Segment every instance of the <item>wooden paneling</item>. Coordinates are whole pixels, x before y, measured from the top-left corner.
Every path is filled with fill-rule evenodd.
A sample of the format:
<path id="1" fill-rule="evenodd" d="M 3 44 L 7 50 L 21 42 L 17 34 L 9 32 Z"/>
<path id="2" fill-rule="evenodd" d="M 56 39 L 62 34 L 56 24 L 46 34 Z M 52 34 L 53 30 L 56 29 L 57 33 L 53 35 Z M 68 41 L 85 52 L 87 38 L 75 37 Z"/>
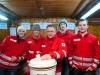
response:
<path id="1" fill-rule="evenodd" d="M 9 30 L 0 30 L 0 44 L 4 39 L 5 37 L 9 35 Z M 8 29 L 9 29 L 9 28 L 8 27 Z"/>
<path id="2" fill-rule="evenodd" d="M 7 8 L 16 14 L 18 18 L 29 17 L 43 18 L 50 17 L 62 17 L 77 18 L 81 18 L 79 17 L 85 13 L 83 12 L 87 12 L 85 11 L 90 9 L 89 8 L 93 7 L 91 6 L 97 3 L 99 1 L 97 0 L 0 0 L 0 4 Z M 13 17 L 11 13 L 10 14 L 12 17 Z M 11 17 L 9 15 L 7 16 Z"/>
<path id="3" fill-rule="evenodd" d="M 58 18 L 49 18 L 45 19 L 41 18 L 23 18 L 16 22 L 15 25 L 16 23 L 16 29 L 21 23 L 22 22 L 27 22 L 31 23 L 31 30 L 27 30 L 27 35 L 26 33 L 27 36 L 31 34 L 32 32 L 32 26 L 34 22 L 50 22 L 54 24 L 55 26 L 56 24 L 57 30 L 59 29 L 58 22 L 61 18 L 57 17 Z M 0 30 L 0 44 L 2 42 L 5 37 L 9 35 L 9 27 L 11 26 L 10 24 L 7 30 Z M 45 37 L 47 35 L 46 30 L 41 30 L 41 34 Z M 76 22 L 76 20 L 75 19 L 65 18 L 69 21 L 67 22 Z M 74 32 L 73 30 L 72 32 Z"/>
<path id="4" fill-rule="evenodd" d="M 98 0 L 0 0 L 0 4 L 4 6 L 3 9 L 4 7 L 10 10 L 15 13 L 18 18 L 29 17 L 43 18 L 50 17 L 66 17 L 73 18 L 77 18 L 77 19 L 81 17 L 81 14 L 82 16 L 85 12 L 91 8 L 92 8 L 92 5 L 96 5 L 94 4 L 98 3 Z M 6 16 L 11 17 L 11 16 L 15 18 L 17 17 L 12 16 L 12 13 L 8 11 L 9 10 L 4 9 L 7 13 L 9 12 L 10 16 L 8 15 Z M 98 13 L 97 15 L 94 16 L 99 17 L 100 17 Z"/>
<path id="5" fill-rule="evenodd" d="M 23 18 L 18 21 L 17 20 L 16 27 L 18 27 L 19 26 L 21 22 L 30 22 L 31 24 L 31 30 L 29 30 L 27 31 L 27 35 L 30 35 L 32 32 L 32 26 L 34 22 L 50 22 L 54 24 L 55 25 L 56 25 L 58 31 L 59 28 L 58 23 L 59 19 L 62 19 L 58 17 L 56 18 L 49 18 L 45 19 L 41 18 Z M 99 24 L 95 24 L 89 23 L 89 27 L 88 31 L 92 34 L 98 37 L 98 38 L 100 42 L 100 25 Z M 9 30 L 10 24 L 7 30 L 0 30 L 0 44 L 2 42 L 5 37 L 9 35 Z M 76 20 L 74 19 L 66 18 L 68 22 L 76 22 Z M 46 30 L 41 30 L 41 33 L 45 38 L 46 34 Z M 73 31 L 72 31 L 73 33 L 75 32 Z"/>
<path id="6" fill-rule="evenodd" d="M 80 2 L 82 1 L 80 0 L 0 0 L 0 3 L 15 13 L 21 17 L 29 17 L 33 16 L 31 17 L 41 18 L 43 15 L 44 13 L 44 16 L 49 17 L 60 17 L 58 16 L 63 17 L 71 17 L 71 16 L 73 12 L 73 10 L 74 12 Z M 43 12 L 40 10 L 42 9 L 37 6 L 41 6 L 44 11 Z M 39 3 L 40 1 L 40 4 L 37 4 L 37 1 Z"/>
<path id="7" fill-rule="evenodd" d="M 100 25 L 92 24 L 90 24 L 89 27 L 88 31 L 92 34 L 98 37 L 98 38 L 100 42 Z"/>

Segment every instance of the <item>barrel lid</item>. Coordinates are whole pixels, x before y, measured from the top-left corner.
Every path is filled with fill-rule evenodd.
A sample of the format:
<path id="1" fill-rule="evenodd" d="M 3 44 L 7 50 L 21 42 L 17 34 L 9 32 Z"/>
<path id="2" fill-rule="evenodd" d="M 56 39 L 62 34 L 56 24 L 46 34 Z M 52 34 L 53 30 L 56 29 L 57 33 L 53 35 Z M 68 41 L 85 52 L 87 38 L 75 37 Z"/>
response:
<path id="1" fill-rule="evenodd" d="M 46 67 L 50 67 L 56 65 L 57 63 L 55 59 L 45 60 L 41 60 L 40 56 L 38 56 L 35 58 L 30 60 L 29 62 L 29 66 L 32 67 L 41 68 Z"/>

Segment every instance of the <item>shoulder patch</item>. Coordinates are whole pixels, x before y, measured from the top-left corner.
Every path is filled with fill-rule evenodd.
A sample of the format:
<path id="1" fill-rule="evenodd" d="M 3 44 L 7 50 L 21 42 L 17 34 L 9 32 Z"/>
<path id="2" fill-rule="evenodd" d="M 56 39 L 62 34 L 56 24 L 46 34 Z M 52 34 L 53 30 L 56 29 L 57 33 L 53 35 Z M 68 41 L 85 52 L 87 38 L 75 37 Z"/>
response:
<path id="1" fill-rule="evenodd" d="M 18 41 L 11 38 L 10 41 L 16 42 Z"/>
<path id="2" fill-rule="evenodd" d="M 62 46 L 66 46 L 65 43 L 62 43 Z"/>
<path id="3" fill-rule="evenodd" d="M 42 45 L 42 47 L 46 47 L 46 45 Z"/>
<path id="4" fill-rule="evenodd" d="M 29 44 L 33 42 L 32 41 L 28 41 Z"/>

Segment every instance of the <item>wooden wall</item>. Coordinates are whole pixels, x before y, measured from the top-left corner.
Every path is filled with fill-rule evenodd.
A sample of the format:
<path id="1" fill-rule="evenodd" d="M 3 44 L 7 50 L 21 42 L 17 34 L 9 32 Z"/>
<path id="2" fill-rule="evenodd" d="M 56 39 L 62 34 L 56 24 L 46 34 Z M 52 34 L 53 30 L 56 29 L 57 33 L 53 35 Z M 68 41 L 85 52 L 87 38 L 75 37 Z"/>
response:
<path id="1" fill-rule="evenodd" d="M 89 24 L 89 28 L 88 31 L 92 34 L 98 37 L 100 43 L 100 24 Z"/>
<path id="2" fill-rule="evenodd" d="M 59 19 L 62 19 L 60 18 L 49 18 L 45 19 L 41 18 L 23 18 L 18 21 L 15 21 L 15 27 L 17 28 L 21 23 L 22 22 L 27 22 L 31 23 L 31 30 L 27 30 L 27 35 L 30 35 L 32 32 L 32 26 L 34 22 L 48 22 L 52 23 L 57 26 L 57 31 L 59 28 L 58 23 Z M 0 44 L 6 36 L 10 35 L 9 31 L 10 33 L 9 29 L 11 26 L 12 25 L 8 25 L 8 29 L 6 30 L 0 30 L 0 37 L 1 35 L 0 40 Z M 66 18 L 68 22 L 76 22 L 76 20 L 74 19 Z M 46 34 L 46 30 L 41 30 L 41 33 L 45 38 Z M 72 32 L 74 32 L 73 30 Z"/>
<path id="3" fill-rule="evenodd" d="M 15 27 L 17 28 L 20 24 L 22 22 L 27 22 L 31 23 L 31 30 L 29 30 L 27 31 L 27 35 L 30 35 L 32 32 L 32 26 L 34 22 L 50 22 L 56 25 L 57 27 L 57 31 L 59 28 L 58 23 L 59 19 L 62 19 L 60 18 L 56 17 L 58 18 L 49 18 L 45 19 L 41 18 L 23 18 L 15 22 Z M 100 25 L 99 24 L 95 24 L 89 23 L 89 27 L 88 31 L 98 37 L 98 38 L 100 42 Z M 8 29 L 6 30 L 0 30 L 0 44 L 6 36 L 10 35 L 9 31 L 10 33 L 9 29 L 11 26 L 12 25 L 8 25 Z M 68 22 L 72 22 L 76 23 L 77 21 L 74 19 L 66 18 Z M 46 34 L 46 30 L 41 30 L 41 33 L 45 38 Z M 73 33 L 75 32 L 73 31 L 72 31 Z"/>

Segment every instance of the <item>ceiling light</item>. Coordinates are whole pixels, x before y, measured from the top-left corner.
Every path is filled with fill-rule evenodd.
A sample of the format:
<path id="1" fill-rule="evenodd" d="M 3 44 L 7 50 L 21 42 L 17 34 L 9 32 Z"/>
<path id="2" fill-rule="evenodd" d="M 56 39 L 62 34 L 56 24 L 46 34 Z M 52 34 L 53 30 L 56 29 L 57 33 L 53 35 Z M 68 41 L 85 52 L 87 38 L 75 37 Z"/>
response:
<path id="1" fill-rule="evenodd" d="M 86 18 L 95 12 L 100 8 L 100 2 L 96 5 L 85 14 L 79 19 L 85 19 Z"/>
<path id="2" fill-rule="evenodd" d="M 8 20 L 9 19 L 4 16 L 0 15 L 0 18 L 4 20 Z"/>

